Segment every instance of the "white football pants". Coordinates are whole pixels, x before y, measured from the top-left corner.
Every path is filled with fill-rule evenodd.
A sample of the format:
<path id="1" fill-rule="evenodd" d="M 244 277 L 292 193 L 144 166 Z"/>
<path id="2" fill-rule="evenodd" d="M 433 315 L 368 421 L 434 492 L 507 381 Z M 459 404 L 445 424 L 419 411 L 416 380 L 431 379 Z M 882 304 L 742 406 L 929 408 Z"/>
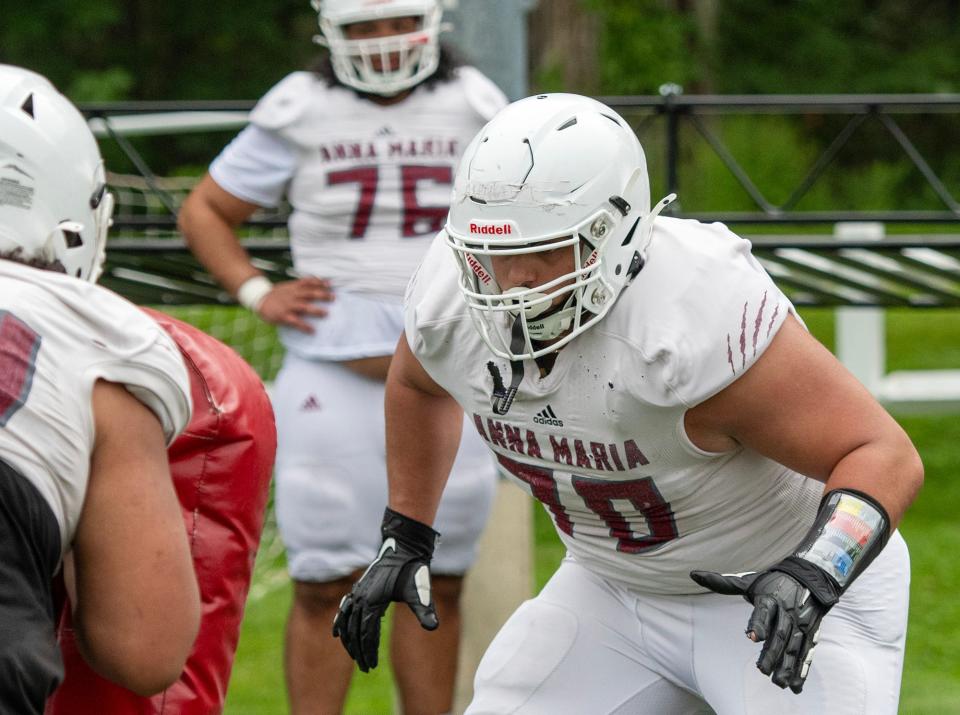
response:
<path id="1" fill-rule="evenodd" d="M 808 679 L 800 696 L 777 687 L 755 667 L 762 646 L 747 639 L 744 632 L 753 606 L 740 597 L 712 594 L 685 596 L 650 596 L 595 575 L 568 556 L 538 597 L 524 603 L 503 627 L 484 655 L 475 678 L 475 695 L 466 715 L 673 715 L 714 712 L 723 715 L 896 715 L 898 703 L 907 623 L 910 560 L 904 540 L 895 531 L 885 549 L 824 618 Z"/>

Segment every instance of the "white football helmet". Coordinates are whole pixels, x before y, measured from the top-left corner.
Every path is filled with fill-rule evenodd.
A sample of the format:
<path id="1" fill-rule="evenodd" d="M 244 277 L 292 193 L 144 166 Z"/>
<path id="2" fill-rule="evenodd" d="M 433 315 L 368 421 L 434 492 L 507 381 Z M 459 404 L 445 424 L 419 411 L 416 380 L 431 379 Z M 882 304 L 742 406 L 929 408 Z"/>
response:
<path id="1" fill-rule="evenodd" d="M 46 78 L 28 70 L 10 65 L 0 65 L 0 254 L 12 252 L 22 259 L 61 264 L 69 275 L 95 282 L 101 273 L 105 256 L 106 235 L 113 207 L 113 197 L 106 191 L 105 172 L 97 144 L 83 116 Z"/>
<path id="2" fill-rule="evenodd" d="M 438 0 L 312 0 L 312 5 L 319 13 L 319 24 L 322 34 L 315 39 L 329 48 L 334 71 L 340 82 L 359 91 L 384 96 L 393 96 L 420 83 L 436 71 L 440 57 L 439 35 L 441 27 L 442 8 Z M 379 19 L 408 16 L 421 18 L 419 30 L 411 33 L 380 38 L 349 40 L 343 29 L 348 24 Z M 390 55 L 399 56 L 399 65 L 394 71 L 390 69 Z M 373 57 L 381 57 L 382 71 L 374 69 Z"/>
<path id="3" fill-rule="evenodd" d="M 649 183 L 644 153 L 636 136 L 624 119 L 604 104 L 579 95 L 550 94 L 523 99 L 508 106 L 483 128 L 463 154 L 454 186 L 454 196 L 444 233 L 459 262 L 460 286 L 471 315 L 485 343 L 499 356 L 514 360 L 534 358 L 558 349 L 601 319 L 608 312 L 624 288 L 642 268 L 655 217 L 675 197 L 669 196 L 650 211 Z M 549 251 L 570 246 L 572 271 L 539 286 L 500 289 L 491 257 Z M 535 349 L 533 342 L 549 343 Z"/>

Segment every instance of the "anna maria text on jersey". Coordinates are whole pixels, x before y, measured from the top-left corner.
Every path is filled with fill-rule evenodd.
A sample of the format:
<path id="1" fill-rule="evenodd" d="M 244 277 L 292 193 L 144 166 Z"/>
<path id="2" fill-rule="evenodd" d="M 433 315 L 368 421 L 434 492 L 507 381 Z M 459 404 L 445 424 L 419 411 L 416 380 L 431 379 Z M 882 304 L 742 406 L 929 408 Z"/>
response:
<path id="1" fill-rule="evenodd" d="M 460 139 L 452 137 L 394 137 L 388 126 L 380 130 L 385 135 L 373 141 L 333 141 L 320 144 L 313 149 L 323 162 L 333 162 L 353 160 L 370 160 L 379 161 L 421 159 L 444 159 L 456 161 L 461 151 Z"/>
<path id="2" fill-rule="evenodd" d="M 499 447 L 530 458 L 541 459 L 563 465 L 603 472 L 628 472 L 639 466 L 649 465 L 649 461 L 633 438 L 619 443 L 614 442 L 608 443 L 551 434 L 538 434 L 535 430 L 510 424 L 474 413 L 472 417 L 476 428 L 482 438 L 492 447 Z"/>

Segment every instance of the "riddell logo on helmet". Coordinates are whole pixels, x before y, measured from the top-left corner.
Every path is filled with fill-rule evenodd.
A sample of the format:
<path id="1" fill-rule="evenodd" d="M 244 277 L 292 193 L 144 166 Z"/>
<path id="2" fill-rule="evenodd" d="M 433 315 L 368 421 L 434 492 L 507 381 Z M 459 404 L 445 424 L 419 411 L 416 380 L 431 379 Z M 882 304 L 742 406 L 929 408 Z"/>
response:
<path id="1" fill-rule="evenodd" d="M 469 226 L 469 230 L 471 234 L 480 235 L 512 235 L 515 233 L 513 224 L 509 222 L 497 223 L 481 223 L 471 222 Z"/>
<path id="2" fill-rule="evenodd" d="M 471 269 L 481 282 L 488 286 L 493 279 L 476 258 L 471 254 L 466 254 L 466 260 Z"/>

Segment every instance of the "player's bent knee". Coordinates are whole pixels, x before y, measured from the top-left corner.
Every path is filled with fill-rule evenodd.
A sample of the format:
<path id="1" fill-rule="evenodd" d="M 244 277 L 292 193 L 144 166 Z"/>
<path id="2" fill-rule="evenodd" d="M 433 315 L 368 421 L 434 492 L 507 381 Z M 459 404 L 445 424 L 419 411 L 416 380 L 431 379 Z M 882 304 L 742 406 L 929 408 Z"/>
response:
<path id="1" fill-rule="evenodd" d="M 482 659 L 475 676 L 474 687 L 474 699 L 467 711 L 468 715 L 515 712 L 555 674 L 575 643 L 579 627 L 577 618 L 571 611 L 534 599 L 523 604 L 510 618 L 494 639 Z"/>
<path id="2" fill-rule="evenodd" d="M 431 588 L 432 594 L 436 603 L 450 607 L 458 607 L 463 591 L 463 584 L 464 580 L 462 576 L 434 575 L 431 578 Z"/>
<path id="3" fill-rule="evenodd" d="M 324 617 L 337 608 L 343 597 L 349 592 L 359 573 L 350 576 L 327 582 L 316 582 L 294 581 L 294 607 L 300 610 L 309 617 Z"/>

